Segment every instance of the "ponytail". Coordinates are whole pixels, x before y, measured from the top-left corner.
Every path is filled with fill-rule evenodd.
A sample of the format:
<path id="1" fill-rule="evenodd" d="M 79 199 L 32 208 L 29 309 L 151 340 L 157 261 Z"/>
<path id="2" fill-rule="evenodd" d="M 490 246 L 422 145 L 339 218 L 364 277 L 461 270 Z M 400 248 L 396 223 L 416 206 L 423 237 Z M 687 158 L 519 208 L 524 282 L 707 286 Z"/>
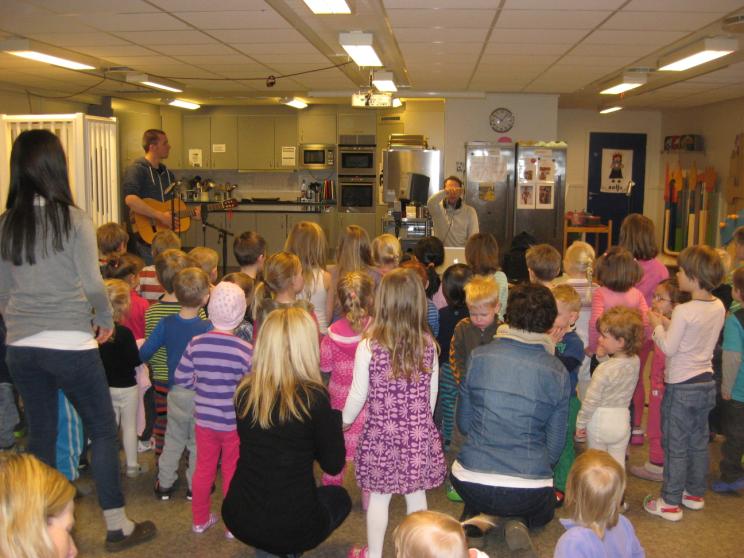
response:
<path id="1" fill-rule="evenodd" d="M 370 317 L 373 304 L 374 283 L 367 273 L 357 272 L 351 272 L 346 274 L 339 280 L 336 293 L 343 312 L 353 331 L 360 333 L 365 329 Z"/>

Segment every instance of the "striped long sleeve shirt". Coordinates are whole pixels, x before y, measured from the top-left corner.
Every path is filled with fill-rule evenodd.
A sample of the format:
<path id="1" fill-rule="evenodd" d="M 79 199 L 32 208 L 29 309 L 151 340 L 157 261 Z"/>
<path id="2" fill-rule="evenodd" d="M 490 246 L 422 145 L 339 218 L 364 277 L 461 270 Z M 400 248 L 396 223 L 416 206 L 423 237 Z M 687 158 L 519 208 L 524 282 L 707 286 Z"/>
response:
<path id="1" fill-rule="evenodd" d="M 195 420 L 197 425 L 219 431 L 230 431 L 236 429 L 236 419 L 233 398 L 237 386 L 245 374 L 250 373 L 252 360 L 252 346 L 247 342 L 233 335 L 222 332 L 213 331 L 194 337 L 189 343 L 175 372 L 175 384 L 197 392 L 194 399 L 195 407 Z"/>

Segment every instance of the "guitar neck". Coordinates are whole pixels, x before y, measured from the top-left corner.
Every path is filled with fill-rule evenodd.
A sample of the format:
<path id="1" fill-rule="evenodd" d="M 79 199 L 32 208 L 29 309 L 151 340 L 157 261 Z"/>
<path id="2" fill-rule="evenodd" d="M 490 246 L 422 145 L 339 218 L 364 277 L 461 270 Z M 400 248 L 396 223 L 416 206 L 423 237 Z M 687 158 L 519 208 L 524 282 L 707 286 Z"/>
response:
<path id="1" fill-rule="evenodd" d="M 196 213 L 196 208 L 189 208 L 177 211 L 176 213 L 179 218 L 188 217 L 195 217 Z M 223 202 L 218 202 L 214 203 L 208 204 L 206 206 L 208 211 L 211 211 L 224 209 L 228 206 Z"/>

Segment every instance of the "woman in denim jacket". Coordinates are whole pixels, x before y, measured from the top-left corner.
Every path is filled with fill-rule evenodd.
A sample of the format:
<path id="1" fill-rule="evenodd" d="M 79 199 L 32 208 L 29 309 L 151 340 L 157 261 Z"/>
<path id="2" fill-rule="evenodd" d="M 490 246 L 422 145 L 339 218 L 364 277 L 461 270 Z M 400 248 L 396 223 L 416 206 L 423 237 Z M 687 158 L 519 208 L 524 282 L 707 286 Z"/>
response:
<path id="1" fill-rule="evenodd" d="M 559 458 L 565 441 L 570 385 L 568 373 L 554 354 L 554 345 L 549 334 L 557 314 L 555 299 L 545 286 L 531 284 L 510 289 L 506 325 L 499 327 L 493 342 L 476 349 L 471 356 L 465 381 L 461 386 L 457 415 L 457 426 L 467 438 L 452 468 L 451 479 L 454 487 L 464 500 L 465 529 L 470 539 L 480 537 L 504 517 L 506 541 L 511 550 L 523 549 L 534 553 L 528 529 L 548 524 L 554 515 L 553 473 L 552 468 Z"/>

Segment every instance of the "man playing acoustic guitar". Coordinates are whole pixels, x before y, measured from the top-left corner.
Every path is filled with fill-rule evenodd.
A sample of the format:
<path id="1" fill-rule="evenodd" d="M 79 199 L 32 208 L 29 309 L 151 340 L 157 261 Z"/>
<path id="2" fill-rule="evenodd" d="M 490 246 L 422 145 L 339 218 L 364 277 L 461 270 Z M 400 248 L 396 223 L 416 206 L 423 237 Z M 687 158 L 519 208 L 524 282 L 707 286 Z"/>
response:
<path id="1" fill-rule="evenodd" d="M 142 145 L 146 156 L 137 159 L 126 169 L 122 181 L 122 190 L 125 203 L 131 212 L 150 218 L 165 228 L 173 228 L 173 218 L 170 211 L 159 211 L 150 207 L 143 199 L 148 198 L 163 202 L 170 201 L 175 194 L 172 187 L 176 176 L 161 162 L 168 157 L 171 147 L 164 131 L 156 129 L 149 129 L 143 134 Z M 138 235 L 133 235 L 137 253 L 146 261 L 148 265 L 152 264 L 152 258 L 149 245 Z M 176 218 L 176 229 L 178 223 Z"/>

